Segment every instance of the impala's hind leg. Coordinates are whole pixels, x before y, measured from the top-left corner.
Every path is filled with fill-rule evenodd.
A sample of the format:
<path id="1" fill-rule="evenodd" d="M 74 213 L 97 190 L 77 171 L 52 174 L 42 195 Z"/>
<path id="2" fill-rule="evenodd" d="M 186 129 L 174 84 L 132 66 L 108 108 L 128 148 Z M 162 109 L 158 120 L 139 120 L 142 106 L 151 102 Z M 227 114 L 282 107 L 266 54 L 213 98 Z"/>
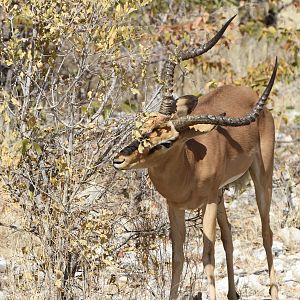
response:
<path id="1" fill-rule="evenodd" d="M 231 226 L 228 220 L 225 208 L 224 206 L 223 191 L 219 191 L 219 201 L 217 215 L 217 219 L 221 232 L 221 238 L 226 255 L 226 260 L 228 280 L 228 288 L 229 286 L 227 297 L 231 300 L 235 300 L 239 299 L 239 296 L 236 291 L 234 279 L 233 258 L 233 247 L 231 230 Z"/>
<path id="2" fill-rule="evenodd" d="M 273 145 L 271 141 L 266 140 L 264 144 L 260 146 L 261 150 L 257 153 L 255 158 L 249 170 L 254 183 L 257 203 L 261 220 L 262 228 L 263 243 L 265 250 L 267 258 L 270 281 L 270 292 L 272 300 L 278 300 L 278 290 L 274 268 L 272 250 L 273 234 L 270 227 L 270 215 L 269 217 L 272 192 L 272 182 L 273 160 Z"/>

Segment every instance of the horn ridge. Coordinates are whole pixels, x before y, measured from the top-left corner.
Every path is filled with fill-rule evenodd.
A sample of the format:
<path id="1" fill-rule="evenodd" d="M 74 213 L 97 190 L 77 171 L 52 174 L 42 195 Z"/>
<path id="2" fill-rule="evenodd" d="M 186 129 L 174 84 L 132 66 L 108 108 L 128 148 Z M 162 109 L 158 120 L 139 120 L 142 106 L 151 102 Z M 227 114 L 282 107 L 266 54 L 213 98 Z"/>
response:
<path id="1" fill-rule="evenodd" d="M 235 14 L 234 16 L 229 19 L 222 27 L 212 39 L 203 45 L 197 48 L 194 48 L 186 51 L 180 54 L 180 58 L 182 61 L 187 60 L 191 58 L 193 58 L 203 54 L 210 50 L 219 40 L 222 36 L 229 25 L 236 16 Z"/>
<path id="2" fill-rule="evenodd" d="M 253 109 L 249 114 L 244 117 L 227 117 L 223 114 L 218 116 L 212 115 L 186 116 L 173 121 L 174 126 L 177 131 L 181 131 L 185 130 L 189 126 L 200 124 L 212 124 L 222 126 L 228 126 L 235 127 L 248 125 L 252 122 L 256 121 L 257 118 L 262 110 L 271 91 L 275 80 L 278 66 L 278 61 L 276 56 L 274 67 L 272 74 L 267 86 Z"/>
<path id="3" fill-rule="evenodd" d="M 172 60 L 168 60 L 167 62 L 166 60 L 163 70 L 162 75 L 164 83 L 163 92 L 163 97 L 161 103 L 159 112 L 162 114 L 166 115 L 170 115 L 171 113 L 175 111 L 175 100 L 173 96 L 174 76 L 175 69 L 176 65 L 176 63 L 171 61 Z"/>
<path id="4" fill-rule="evenodd" d="M 179 53 L 176 63 L 169 58 L 165 63 L 162 72 L 162 78 L 164 86 L 162 95 L 162 99 L 159 111 L 162 114 L 166 115 L 170 115 L 176 110 L 175 100 L 173 96 L 174 76 L 175 68 L 177 64 L 181 61 L 187 60 L 201 55 L 211 49 L 220 39 L 231 22 L 237 15 L 232 16 L 222 27 L 212 39 L 203 45 L 197 48 L 193 48 L 184 52 Z"/>

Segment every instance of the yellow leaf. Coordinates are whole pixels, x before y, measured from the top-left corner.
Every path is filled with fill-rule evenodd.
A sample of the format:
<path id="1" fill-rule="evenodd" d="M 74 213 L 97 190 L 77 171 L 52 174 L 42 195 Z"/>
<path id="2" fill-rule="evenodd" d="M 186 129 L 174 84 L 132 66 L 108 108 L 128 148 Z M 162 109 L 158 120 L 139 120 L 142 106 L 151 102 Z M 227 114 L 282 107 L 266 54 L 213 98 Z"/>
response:
<path id="1" fill-rule="evenodd" d="M 136 121 L 135 124 L 136 128 L 141 128 L 143 124 L 142 122 L 138 121 Z"/>
<path id="2" fill-rule="evenodd" d="M 110 266 L 114 264 L 114 262 L 110 260 L 104 259 L 102 261 L 105 265 Z"/>
<path id="3" fill-rule="evenodd" d="M 133 130 L 132 135 L 133 139 L 137 139 L 141 137 L 141 133 L 137 130 Z"/>
<path id="4" fill-rule="evenodd" d="M 63 276 L 63 272 L 60 270 L 56 269 L 55 271 L 56 277 L 58 280 L 62 278 Z"/>
<path id="5" fill-rule="evenodd" d="M 135 95 L 140 95 L 139 89 L 138 91 L 136 88 L 131 88 L 131 92 Z"/>
<path id="6" fill-rule="evenodd" d="M 268 28 L 270 33 L 274 35 L 276 34 L 276 28 L 272 26 L 271 26 Z"/>
<path id="7" fill-rule="evenodd" d="M 142 143 L 145 148 L 149 148 L 151 145 L 149 141 L 145 140 L 144 139 Z"/>
<path id="8" fill-rule="evenodd" d="M 60 289 L 62 286 L 62 280 L 58 279 L 60 280 L 56 280 L 55 282 L 55 286 Z"/>
<path id="9" fill-rule="evenodd" d="M 151 0 L 143 0 L 140 5 L 143 6 L 144 6 L 150 3 L 151 2 L 153 1 Z"/>
<path id="10" fill-rule="evenodd" d="M 24 272 L 23 274 L 23 278 L 30 281 L 31 280 L 33 280 L 33 277 L 31 272 Z"/>
<path id="11" fill-rule="evenodd" d="M 9 59 L 5 61 L 5 63 L 7 66 L 11 66 L 13 64 L 13 60 L 11 59 Z"/>
<path id="12" fill-rule="evenodd" d="M 79 241 L 80 245 L 85 246 L 87 246 L 87 241 L 83 239 L 80 239 Z"/>
<path id="13" fill-rule="evenodd" d="M 118 32 L 116 27 L 114 26 L 113 25 L 108 35 L 108 44 L 110 48 L 114 43 L 115 39 L 117 35 L 117 31 Z"/>
<path id="14" fill-rule="evenodd" d="M 11 100 L 12 104 L 13 104 L 18 107 L 20 107 L 21 106 L 19 102 L 16 98 L 12 97 L 11 96 Z"/>
<path id="15" fill-rule="evenodd" d="M 143 153 L 144 149 L 144 147 L 141 143 L 140 145 L 139 143 L 138 150 L 139 153 Z"/>

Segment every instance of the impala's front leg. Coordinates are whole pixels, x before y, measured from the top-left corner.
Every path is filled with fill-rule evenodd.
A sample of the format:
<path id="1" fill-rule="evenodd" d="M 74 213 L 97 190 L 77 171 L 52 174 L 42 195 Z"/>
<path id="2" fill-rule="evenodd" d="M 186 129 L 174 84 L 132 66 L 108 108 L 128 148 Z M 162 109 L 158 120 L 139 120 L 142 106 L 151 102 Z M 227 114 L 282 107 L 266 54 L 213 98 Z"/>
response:
<path id="1" fill-rule="evenodd" d="M 178 294 L 178 290 L 183 267 L 184 259 L 183 246 L 185 239 L 185 211 L 173 208 L 174 207 L 169 206 L 170 231 L 170 235 L 172 243 L 172 277 L 170 295 L 170 300 L 177 299 Z"/>
<path id="2" fill-rule="evenodd" d="M 214 250 L 216 231 L 217 203 L 208 203 L 206 206 L 204 215 L 203 224 L 203 242 L 204 246 L 203 253 L 203 263 L 205 272 L 207 276 L 208 281 L 209 297 L 210 300 L 216 300 L 215 280 L 214 273 L 215 263 Z"/>

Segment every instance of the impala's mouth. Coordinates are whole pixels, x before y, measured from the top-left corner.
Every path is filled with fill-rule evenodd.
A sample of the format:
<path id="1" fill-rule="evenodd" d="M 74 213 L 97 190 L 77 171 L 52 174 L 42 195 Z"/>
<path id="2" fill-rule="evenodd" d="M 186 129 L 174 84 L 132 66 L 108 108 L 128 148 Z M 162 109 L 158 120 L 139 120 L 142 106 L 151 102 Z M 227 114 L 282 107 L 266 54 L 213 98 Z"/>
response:
<path id="1" fill-rule="evenodd" d="M 113 164 L 114 168 L 118 169 L 118 170 L 122 169 L 122 167 L 124 164 L 125 160 L 124 158 L 122 159 L 115 158 L 114 160 L 113 158 Z"/>

